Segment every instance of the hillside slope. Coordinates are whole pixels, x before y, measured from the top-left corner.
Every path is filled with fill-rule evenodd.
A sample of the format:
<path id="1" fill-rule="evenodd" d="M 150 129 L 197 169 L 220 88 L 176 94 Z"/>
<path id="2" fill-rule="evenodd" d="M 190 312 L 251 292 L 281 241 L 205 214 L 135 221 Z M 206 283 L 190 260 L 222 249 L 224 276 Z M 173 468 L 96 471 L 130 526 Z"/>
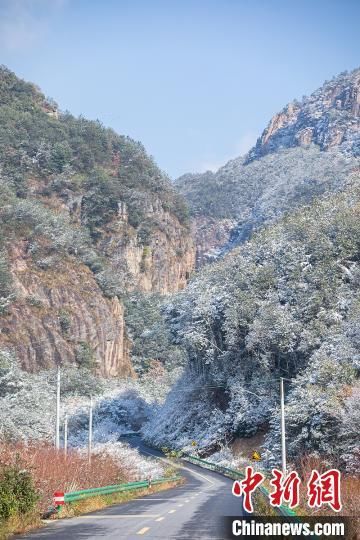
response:
<path id="1" fill-rule="evenodd" d="M 265 223 L 273 222 L 286 212 L 307 203 L 320 194 L 334 192 L 344 187 L 350 174 L 359 167 L 360 129 L 360 69 L 333 79 L 300 103 L 295 101 L 273 118 L 253 149 L 245 156 L 230 161 L 215 173 L 211 172 L 184 175 L 176 181 L 176 186 L 188 201 L 193 218 L 193 229 L 196 240 L 198 266 L 211 259 L 231 240 L 231 245 L 237 245 L 251 236 L 253 230 Z"/>
<path id="2" fill-rule="evenodd" d="M 280 377 L 286 378 L 286 428 L 288 460 L 296 467 L 304 456 L 312 455 L 349 472 L 360 471 L 359 438 L 360 414 L 359 404 L 360 350 L 359 330 L 360 226 L 360 197 L 358 75 L 358 71 L 341 75 L 304 100 L 303 104 L 285 109 L 293 115 L 272 123 L 248 156 L 230 161 L 215 173 L 209 172 L 202 175 L 185 175 L 177 181 L 177 186 L 189 202 L 197 239 L 198 265 L 212 258 L 218 259 L 201 269 L 185 290 L 175 296 L 167 307 L 166 316 L 174 341 L 186 350 L 187 366 L 159 414 L 144 427 L 144 436 L 155 445 L 191 449 L 194 440 L 200 454 L 206 456 L 226 447 L 237 437 L 266 436 L 263 453 L 267 467 L 281 464 L 280 435 L 279 387 Z M 305 137 L 302 131 L 311 121 L 313 137 Z M 334 136 L 341 129 L 342 137 Z"/>
<path id="3" fill-rule="evenodd" d="M 265 456 L 273 463 L 280 463 L 279 408 L 279 379 L 284 377 L 291 381 L 287 385 L 286 423 L 289 459 L 296 461 L 311 453 L 330 459 L 332 463 L 350 470 L 360 470 L 358 449 L 360 352 L 359 328 L 360 304 L 359 288 L 360 268 L 360 178 L 357 172 L 344 192 L 317 199 L 312 205 L 294 212 L 256 233 L 251 240 L 211 265 L 207 265 L 181 294 L 173 299 L 167 310 L 167 317 L 175 342 L 183 345 L 187 352 L 188 364 L 183 377 L 175 386 L 162 410 L 144 430 L 145 436 L 155 444 L 181 448 L 191 448 L 191 441 L 196 440 L 200 452 L 207 456 L 237 436 L 246 437 L 264 431 L 268 433 Z"/>
<path id="4" fill-rule="evenodd" d="M 62 113 L 54 102 L 45 98 L 38 88 L 19 79 L 3 66 L 0 71 L 0 248 L 1 254 L 0 277 L 1 317 L 0 346 L 13 346 L 22 364 L 32 370 L 59 362 L 79 361 L 86 355 L 103 375 L 131 374 L 132 370 L 129 360 L 129 341 L 126 334 L 121 297 L 129 291 L 136 290 L 166 294 L 183 288 L 194 267 L 194 248 L 189 229 L 186 204 L 140 144 L 103 127 L 100 123 Z"/>

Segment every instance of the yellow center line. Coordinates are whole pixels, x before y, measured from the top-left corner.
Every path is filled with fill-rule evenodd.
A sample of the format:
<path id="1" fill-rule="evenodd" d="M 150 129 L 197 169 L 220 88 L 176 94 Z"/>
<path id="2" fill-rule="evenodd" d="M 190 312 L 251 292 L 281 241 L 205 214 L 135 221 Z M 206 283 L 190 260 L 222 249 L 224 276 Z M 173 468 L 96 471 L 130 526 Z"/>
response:
<path id="1" fill-rule="evenodd" d="M 183 507 L 185 505 L 181 504 L 176 505 L 179 507 Z"/>
<path id="2" fill-rule="evenodd" d="M 150 527 L 145 527 L 141 529 L 135 534 L 141 535 L 145 534 L 149 529 L 150 531 Z"/>
<path id="3" fill-rule="evenodd" d="M 177 511 L 173 509 L 174 510 L 171 510 L 168 512 L 169 514 L 174 513 Z"/>
<path id="4" fill-rule="evenodd" d="M 164 517 L 160 517 L 155 520 L 155 521 L 159 522 L 165 519 Z"/>

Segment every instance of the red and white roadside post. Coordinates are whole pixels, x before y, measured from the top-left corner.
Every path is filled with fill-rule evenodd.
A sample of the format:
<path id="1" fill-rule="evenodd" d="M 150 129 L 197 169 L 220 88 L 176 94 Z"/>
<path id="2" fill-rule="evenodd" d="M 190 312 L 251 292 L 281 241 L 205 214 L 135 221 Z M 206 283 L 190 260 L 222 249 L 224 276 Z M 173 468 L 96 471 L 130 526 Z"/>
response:
<path id="1" fill-rule="evenodd" d="M 54 506 L 59 510 L 61 509 L 61 507 L 65 505 L 65 496 L 64 492 L 60 491 L 55 491 L 53 497 Z"/>

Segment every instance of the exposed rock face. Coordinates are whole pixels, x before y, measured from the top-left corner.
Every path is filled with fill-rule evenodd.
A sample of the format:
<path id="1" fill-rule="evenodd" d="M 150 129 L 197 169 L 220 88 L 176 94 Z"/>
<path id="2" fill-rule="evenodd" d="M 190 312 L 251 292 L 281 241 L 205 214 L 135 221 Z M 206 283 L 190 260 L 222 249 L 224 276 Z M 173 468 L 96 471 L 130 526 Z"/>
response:
<path id="1" fill-rule="evenodd" d="M 309 97 L 304 98 L 302 103 L 296 101 L 287 105 L 283 110 L 272 118 L 268 126 L 258 140 L 256 146 L 249 152 L 248 161 L 255 159 L 282 148 L 286 148 L 313 143 L 318 144 L 323 151 L 338 145 L 343 151 L 355 155 L 360 155 L 360 68 L 348 74 L 344 73 L 326 83 Z"/>
<path id="2" fill-rule="evenodd" d="M 164 172 L 159 168 L 140 142 L 119 134 L 97 122 L 63 112 L 34 85 L 21 80 L 4 66 L 0 67 L 0 346 L 14 348 L 21 363 L 28 370 L 35 370 L 61 363 L 76 362 L 92 369 L 95 363 L 98 372 L 106 376 L 133 375 L 129 357 L 130 341 L 126 336 L 124 310 L 121 299 L 131 291 L 152 292 L 163 294 L 177 291 L 184 287 L 195 265 L 195 249 L 191 236 L 186 204 Z"/>
<path id="3" fill-rule="evenodd" d="M 81 344 L 86 344 L 93 353 L 97 372 L 105 377 L 134 376 L 130 358 L 131 342 L 127 337 L 123 305 L 116 296 L 110 299 L 105 297 L 90 269 L 75 258 L 67 258 L 54 268 L 43 270 L 36 265 L 29 254 L 26 240 L 11 248 L 9 255 L 17 299 L 10 309 L 8 315 L 0 319 L 0 347 L 12 347 L 24 368 L 31 371 L 50 367 L 56 364 L 77 362 L 77 352 Z M 109 267 L 118 281 L 122 282 L 124 291 L 136 290 L 167 294 L 184 288 L 195 267 L 195 249 L 190 230 L 180 224 L 176 218 L 162 209 L 160 204 L 148 211 L 155 223 L 146 244 L 141 243 L 136 230 L 128 223 L 126 204 L 119 206 L 119 218 L 107 226 L 97 246 L 98 251 L 109 261 Z M 63 212 L 73 214 L 74 222 L 80 222 L 81 216 L 79 212 L 80 200 L 69 207 L 58 199 L 52 198 L 46 205 Z M 68 318 L 68 327 L 65 333 L 61 323 L 62 316 Z"/>
<path id="4" fill-rule="evenodd" d="M 176 217 L 165 211 L 158 200 L 155 204 L 149 204 L 147 210 L 147 219 L 151 220 L 151 230 L 145 243 L 139 236 L 134 228 L 128 223 L 126 205 L 122 204 L 119 210 L 118 220 L 114 222 L 107 228 L 98 244 L 99 251 L 110 258 L 115 272 L 124 276 L 127 291 L 136 289 L 145 292 L 157 292 L 161 294 L 172 293 L 184 288 L 195 267 L 195 247 L 190 231 L 184 226 L 180 224 Z"/>
<path id="5" fill-rule="evenodd" d="M 341 190 L 359 167 L 360 147 L 360 68 L 350 73 L 344 73 L 326 83 L 309 97 L 305 97 L 301 103 L 296 101 L 287 105 L 283 110 L 274 116 L 252 150 L 244 157 L 239 157 L 228 162 L 216 172 L 208 171 L 201 174 L 185 174 L 176 181 L 177 190 L 187 199 L 193 217 L 193 232 L 196 243 L 198 267 L 210 261 L 220 254 L 248 240 L 255 231 L 264 224 L 276 220 L 284 213 L 302 205 L 311 203 L 314 198 L 324 193 Z"/>
<path id="6" fill-rule="evenodd" d="M 14 349 L 23 367 L 30 371 L 42 368 L 48 368 L 60 363 L 76 363 L 79 347 L 86 345 L 93 356 L 97 372 L 104 376 L 134 376 L 129 356 L 129 342 L 125 330 L 123 306 L 117 298 L 109 299 L 105 298 L 89 269 L 74 259 L 69 258 L 61 262 L 61 266 L 53 269 L 43 270 L 36 267 L 27 253 L 26 242 L 11 249 L 11 269 L 16 289 L 17 298 L 6 316 L 1 318 L 0 347 L 10 347 Z"/>
<path id="7" fill-rule="evenodd" d="M 131 341 L 127 336 L 123 305 L 117 296 L 107 299 L 90 269 L 77 258 L 67 257 L 52 269 L 40 269 L 31 256 L 27 240 L 19 240 L 8 249 L 16 297 L 7 315 L 0 318 L 0 346 L 14 349 L 23 367 L 30 371 L 51 367 L 56 364 L 77 363 L 79 347 L 85 345 L 93 355 L 97 372 L 105 377 L 135 376 L 131 361 Z M 101 237 L 96 246 L 97 251 L 106 259 L 109 271 L 123 286 L 123 292 L 135 290 L 165 294 L 178 291 L 185 286 L 195 266 L 195 249 L 190 230 L 179 222 L 177 218 L 164 210 L 160 202 L 148 205 L 147 214 L 152 226 L 145 243 L 138 235 L 138 231 L 128 223 L 127 205 L 120 202 L 117 217 L 104 227 Z M 76 227 L 81 225 L 81 195 L 61 194 L 63 196 L 39 197 L 45 205 L 59 213 L 68 213 Z M 65 317 L 67 326 L 65 331 L 61 322 Z M 38 196 L 34 185 L 33 196 Z"/>
<path id="8" fill-rule="evenodd" d="M 143 209 L 145 216 L 146 238 L 143 237 L 144 231 L 141 227 L 136 229 L 129 222 L 129 214 L 126 202 L 119 201 L 117 216 L 102 228 L 100 238 L 96 244 L 97 251 L 109 259 L 114 273 L 123 280 L 124 291 L 138 290 L 144 292 L 157 292 L 161 294 L 168 294 L 183 289 L 195 268 L 196 249 L 191 230 L 179 221 L 177 217 L 165 210 L 159 199 L 149 197 L 144 203 Z M 80 226 L 82 221 L 82 195 L 75 195 L 69 190 L 65 190 L 59 195 L 50 197 L 41 197 L 45 204 L 55 210 L 60 210 L 69 214 L 73 222 Z M 39 187 L 33 182 L 33 194 L 37 196 Z"/>
<path id="9" fill-rule="evenodd" d="M 223 246 L 229 242 L 232 231 L 237 222 L 236 220 L 230 219 L 217 219 L 205 216 L 198 216 L 193 218 L 192 231 L 196 245 L 196 267 L 201 267 L 205 264 L 212 261 L 217 258 L 220 253 Z"/>

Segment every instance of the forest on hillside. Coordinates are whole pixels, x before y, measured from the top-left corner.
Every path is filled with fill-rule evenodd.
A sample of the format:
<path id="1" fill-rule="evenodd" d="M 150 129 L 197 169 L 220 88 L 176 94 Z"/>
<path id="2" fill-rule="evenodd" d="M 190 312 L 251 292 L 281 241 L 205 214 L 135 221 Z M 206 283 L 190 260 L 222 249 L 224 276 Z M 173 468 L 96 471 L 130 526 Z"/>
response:
<path id="1" fill-rule="evenodd" d="M 206 540 L 245 536 L 335 536 L 354 540 L 360 525 L 360 91 L 359 38 L 360 2 L 219 1 L 142 1 L 0 0 L 0 393 L 0 540 L 15 538 L 128 538 Z"/>
<path id="2" fill-rule="evenodd" d="M 284 147 L 254 157 L 233 159 L 215 173 L 189 174 L 172 183 L 148 155 L 142 145 L 95 122 L 60 111 L 56 103 L 3 67 L 0 73 L 0 438 L 11 445 L 34 445 L 34 453 L 51 446 L 54 437 L 56 366 L 62 367 L 61 422 L 68 416 L 69 444 L 80 460 L 88 439 L 90 396 L 94 405 L 94 451 L 98 458 L 115 460 L 109 479 L 120 466 L 124 478 L 144 475 L 149 470 L 160 476 L 163 469 L 131 452 L 118 437 L 137 430 L 150 445 L 189 452 L 238 468 L 240 461 L 232 452 L 234 441 L 261 436 L 264 469 L 280 465 L 279 378 L 286 379 L 285 412 L 289 463 L 300 467 L 303 459 L 318 459 L 351 475 L 360 471 L 360 288 L 360 195 L 359 158 L 336 145 L 325 150 L 314 143 Z M 196 228 L 201 218 L 204 229 L 230 219 L 233 228 L 212 259 L 194 274 L 195 250 L 200 242 Z"/>
<path id="3" fill-rule="evenodd" d="M 280 457 L 279 410 L 279 381 L 282 376 L 289 379 L 286 408 L 288 451 L 291 459 L 296 461 L 312 453 L 325 457 L 338 466 L 355 472 L 360 467 L 358 437 L 360 425 L 359 374 L 360 343 L 359 338 L 360 221 L 359 217 L 360 197 L 358 174 L 353 174 L 351 185 L 341 193 L 328 196 L 283 218 L 275 225 L 262 229 L 250 240 L 201 272 L 167 307 L 166 316 L 175 341 L 187 350 L 188 364 L 184 374 L 169 395 L 162 411 L 144 429 L 144 436 L 153 443 L 187 448 L 195 439 L 205 455 L 213 452 L 236 437 L 247 437 L 259 432 L 267 432 L 265 448 L 270 463 L 279 464 Z"/>
<path id="4" fill-rule="evenodd" d="M 166 174 L 160 170 L 141 144 L 104 126 L 98 121 L 90 121 L 61 111 L 54 101 L 46 98 L 34 84 L 25 82 L 4 66 L 0 69 L 0 312 L 4 328 L 0 336 L 0 346 L 14 351 L 24 367 L 33 370 L 71 361 L 104 374 L 109 371 L 104 358 L 109 342 L 104 333 L 113 337 L 112 374 L 130 372 L 132 368 L 128 359 L 129 343 L 141 338 L 130 322 L 128 333 L 122 318 L 128 314 L 134 320 L 134 303 L 128 295 L 135 290 L 140 303 L 144 290 L 154 294 L 171 288 L 177 290 L 192 268 L 188 213 L 185 201 L 175 190 Z M 143 361 L 134 350 L 139 360 L 133 363 L 141 370 L 151 359 L 165 361 L 160 352 L 150 359 L 146 352 Z M 153 301 L 154 318 L 160 317 L 159 302 Z M 94 328 L 103 325 L 102 336 L 96 336 Z M 186 262 L 182 265 L 182 257 L 187 257 Z"/>

